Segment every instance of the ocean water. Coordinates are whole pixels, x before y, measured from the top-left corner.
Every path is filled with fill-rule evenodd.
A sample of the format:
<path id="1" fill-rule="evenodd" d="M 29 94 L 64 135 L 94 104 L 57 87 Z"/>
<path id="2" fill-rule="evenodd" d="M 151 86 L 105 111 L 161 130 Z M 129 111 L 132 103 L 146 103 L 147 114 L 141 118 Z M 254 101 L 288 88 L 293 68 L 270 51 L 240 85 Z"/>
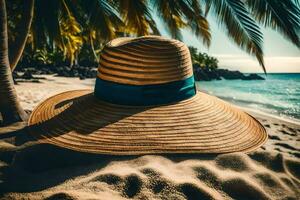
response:
<path id="1" fill-rule="evenodd" d="M 197 86 L 198 90 L 204 91 L 208 93 L 221 98 L 234 104 L 258 110 L 285 118 L 287 118 L 298 121 L 300 120 L 300 73 L 295 74 L 270 74 L 265 77 L 264 74 L 259 74 L 266 78 L 266 80 L 254 80 L 250 81 L 236 80 L 226 80 L 214 81 L 204 82 L 206 81 L 197 82 Z"/>

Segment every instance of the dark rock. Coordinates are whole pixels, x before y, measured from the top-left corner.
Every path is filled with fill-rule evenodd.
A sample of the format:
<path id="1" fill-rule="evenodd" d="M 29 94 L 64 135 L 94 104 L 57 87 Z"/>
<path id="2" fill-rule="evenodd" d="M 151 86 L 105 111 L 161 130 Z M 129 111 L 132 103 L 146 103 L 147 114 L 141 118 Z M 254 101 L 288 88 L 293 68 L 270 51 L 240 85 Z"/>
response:
<path id="1" fill-rule="evenodd" d="M 256 74 L 245 75 L 239 71 L 232 71 L 225 69 L 211 69 L 203 67 L 202 67 L 198 64 L 193 64 L 193 68 L 195 80 L 198 81 L 203 81 L 220 80 L 223 78 L 227 80 L 265 80 L 264 78 Z"/>
<path id="2" fill-rule="evenodd" d="M 39 65 L 34 65 L 34 67 L 29 67 L 23 66 L 16 68 L 17 72 L 27 72 L 29 75 L 28 71 L 29 72 L 33 75 L 33 74 L 37 75 L 46 74 L 57 74 L 57 76 L 70 77 L 81 77 L 81 79 L 90 78 L 95 78 L 97 75 L 97 63 L 94 64 L 96 65 L 87 65 L 85 66 L 75 65 L 71 67 L 69 66 L 56 66 L 47 64 Z M 14 76 L 15 79 L 23 79 L 25 78 L 18 77 L 17 73 L 15 73 Z"/>
<path id="3" fill-rule="evenodd" d="M 242 80 L 264 80 L 266 79 L 256 74 L 251 74 L 249 75 L 244 77 Z"/>
<path id="4" fill-rule="evenodd" d="M 221 78 L 217 70 L 214 70 L 203 68 L 198 64 L 193 64 L 194 74 L 195 80 L 198 81 L 206 81 L 217 80 L 221 80 Z"/>
<path id="5" fill-rule="evenodd" d="M 207 73 L 209 76 L 210 77 L 215 80 L 221 80 L 221 78 L 218 71 L 216 70 L 211 70 L 208 72 Z"/>
<path id="6" fill-rule="evenodd" d="M 51 71 L 51 69 L 47 67 L 44 67 L 40 69 L 39 72 L 41 74 L 47 74 L 45 75 L 53 74 L 54 73 L 52 69 Z"/>
<path id="7" fill-rule="evenodd" d="M 87 78 L 85 76 L 81 75 L 79 75 L 79 79 L 81 80 L 85 80 Z"/>
<path id="8" fill-rule="evenodd" d="M 232 71 L 225 69 L 217 69 L 220 76 L 227 80 L 232 80 L 241 79 L 245 78 L 245 75 L 238 71 Z"/>
<path id="9" fill-rule="evenodd" d="M 34 78 L 31 71 L 27 70 L 28 71 L 25 71 L 23 75 L 21 77 L 22 79 L 31 80 L 29 79 L 34 79 Z"/>
<path id="10" fill-rule="evenodd" d="M 13 74 L 13 79 L 15 84 L 18 84 L 18 82 L 31 82 L 38 83 L 40 82 L 39 79 L 46 79 L 43 77 L 34 77 L 32 71 L 33 71 L 37 74 L 39 74 L 39 71 L 33 70 L 23 70 L 26 71 L 22 74 L 24 75 L 19 75 L 18 72 L 14 71 Z"/>
<path id="11" fill-rule="evenodd" d="M 15 70 L 13 73 L 13 78 L 16 79 L 21 78 L 21 77 Z"/>
<path id="12" fill-rule="evenodd" d="M 29 73 L 33 74 L 37 73 L 38 70 L 35 68 L 31 67 L 24 69 L 24 72 L 31 72 Z"/>
<path id="13" fill-rule="evenodd" d="M 17 85 L 18 84 L 17 79 L 21 78 L 20 77 L 20 76 L 15 70 L 12 74 L 13 76 L 13 80 L 15 85 Z M 1 116 L 0 115 L 0 117 L 1 117 Z"/>
<path id="14" fill-rule="evenodd" d="M 71 77 L 79 77 L 80 79 L 91 78 L 95 78 L 97 74 L 97 70 L 94 70 L 96 69 L 91 67 L 75 66 L 71 67 L 73 68 L 65 67 L 58 67 L 56 70 L 56 72 L 58 76 Z"/>

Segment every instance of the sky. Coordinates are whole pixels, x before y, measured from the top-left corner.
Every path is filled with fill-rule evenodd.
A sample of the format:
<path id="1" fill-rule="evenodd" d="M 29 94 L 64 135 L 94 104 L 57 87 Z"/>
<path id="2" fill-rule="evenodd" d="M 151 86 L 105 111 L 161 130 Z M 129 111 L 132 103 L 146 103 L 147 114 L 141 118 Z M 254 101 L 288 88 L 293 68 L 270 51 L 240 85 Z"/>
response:
<path id="1" fill-rule="evenodd" d="M 182 31 L 183 41 L 189 46 L 193 46 L 199 49 L 199 51 L 208 53 L 209 55 L 217 57 L 219 61 L 219 67 L 234 70 L 238 70 L 245 73 L 249 73 L 253 72 L 258 73 L 264 73 L 261 67 L 257 62 L 256 58 L 251 56 L 242 50 L 232 41 L 227 36 L 223 28 L 217 24 L 217 20 L 215 20 L 213 16 L 209 16 L 208 20 L 210 24 L 212 39 L 210 47 L 208 48 L 203 45 L 201 39 L 199 39 L 188 30 Z M 273 30 L 262 27 L 262 31 L 264 35 L 264 55 L 266 69 L 268 73 L 278 73 L 283 72 L 296 73 L 300 73 L 300 50 L 281 35 Z M 157 21 L 158 27 L 162 35 L 168 36 L 167 32 L 164 28 L 162 22 Z"/>

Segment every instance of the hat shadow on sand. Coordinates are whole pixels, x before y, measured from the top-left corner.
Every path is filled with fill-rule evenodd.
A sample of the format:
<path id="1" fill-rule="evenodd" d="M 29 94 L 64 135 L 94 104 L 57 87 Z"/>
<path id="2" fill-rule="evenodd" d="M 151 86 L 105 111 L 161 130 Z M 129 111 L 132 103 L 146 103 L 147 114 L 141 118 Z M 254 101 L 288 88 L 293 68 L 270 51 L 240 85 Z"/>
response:
<path id="1" fill-rule="evenodd" d="M 145 155 L 123 155 L 119 156 L 115 155 L 108 155 L 94 154 L 79 152 L 49 144 L 35 144 L 19 150 L 15 153 L 13 162 L 9 167 L 0 169 L 0 171 L 5 177 L 4 182 L 0 184 L 1 188 L 6 192 L 30 192 L 39 191 L 57 185 L 75 177 L 85 175 L 97 170 L 104 168 L 112 162 L 119 161 L 129 161 Z M 179 162 L 188 159 L 213 159 L 217 154 L 156 154 L 158 157 L 163 155 L 174 162 Z"/>
<path id="2" fill-rule="evenodd" d="M 73 113 L 83 114 L 82 111 L 77 109 L 77 103 L 81 104 L 81 106 L 88 105 L 97 101 L 90 93 L 81 97 L 77 97 L 72 99 L 63 101 L 56 105 L 56 110 L 70 104 L 70 105 L 65 111 L 58 114 L 52 118 L 38 125 L 32 125 L 25 128 L 17 134 L 15 140 L 18 148 L 12 152 L 13 156 L 11 163 L 8 168 L 1 168 L 0 172 L 5 175 L 3 182 L 1 183 L 3 192 L 30 192 L 39 191 L 54 186 L 72 178 L 87 174 L 94 171 L 105 167 L 114 161 L 126 161 L 140 157 L 141 155 L 108 155 L 80 152 L 46 143 L 40 143 L 32 135 L 32 131 L 42 130 L 40 126 L 45 126 L 50 127 L 52 131 L 61 130 L 61 124 L 57 123 L 57 120 L 61 120 L 66 115 L 75 114 Z M 79 134 L 86 135 L 98 129 L 142 111 L 146 109 L 144 106 L 136 109 L 131 109 L 126 113 L 122 113 L 108 121 L 97 123 L 97 126 L 89 127 L 85 129 L 72 126 L 68 126 L 67 128 L 63 128 L 64 132 L 75 131 Z M 179 162 L 188 158 L 202 159 L 213 158 L 216 154 L 157 154 L 166 156 L 175 162 Z M 96 117 L 92 116 L 84 115 L 83 119 L 87 117 Z M 38 132 L 33 133 L 37 137 Z M 61 173 L 62 169 L 66 173 Z M 84 113 L 88 113 L 87 109 Z M 59 173 L 55 174 L 57 170 Z"/>
<path id="3" fill-rule="evenodd" d="M 2 183 L 0 183 L 0 198 L 2 193 L 13 192 L 19 192 L 23 193 L 40 191 L 57 185 L 74 178 L 85 175 L 104 168 L 113 162 L 133 160 L 146 155 L 109 155 L 95 154 L 80 152 L 49 144 L 32 143 L 29 145 L 25 145 L 14 152 L 13 160 L 9 166 L 5 168 L 0 168 L 0 173 L 2 173 L 4 178 L 1 178 Z M 205 160 L 206 159 L 212 159 L 218 154 L 154 154 L 157 156 L 163 156 L 174 162 L 180 162 L 189 159 Z"/>
<path id="4" fill-rule="evenodd" d="M 120 107 L 114 107 L 114 116 L 109 116 L 109 120 L 107 117 L 105 119 L 101 117 L 102 113 L 94 107 L 99 105 L 99 101 L 92 93 L 70 99 L 60 102 L 55 105 L 55 109 L 58 110 L 64 107 L 69 105 L 69 107 L 64 110 L 60 113 L 54 116 L 47 120 L 37 124 L 31 125 L 27 127 L 30 133 L 37 137 L 44 131 L 44 135 L 50 138 L 54 135 L 57 136 L 73 131 L 77 134 L 88 135 L 96 131 L 123 119 L 152 108 L 151 106 L 145 107 L 134 107 L 134 109 L 128 109 L 124 113 L 124 108 Z"/>

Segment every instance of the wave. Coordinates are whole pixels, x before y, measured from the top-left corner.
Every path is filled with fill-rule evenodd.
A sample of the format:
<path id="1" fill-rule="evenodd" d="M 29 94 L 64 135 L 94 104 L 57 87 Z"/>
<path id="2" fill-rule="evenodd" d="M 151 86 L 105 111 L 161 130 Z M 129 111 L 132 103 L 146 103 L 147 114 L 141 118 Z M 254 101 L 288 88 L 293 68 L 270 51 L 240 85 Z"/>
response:
<path id="1" fill-rule="evenodd" d="M 300 120 L 300 74 L 268 74 L 265 81 L 261 82 L 255 81 L 229 80 L 225 80 L 205 82 L 197 82 L 199 90 L 203 91 L 203 90 L 212 95 L 216 96 L 232 103 L 238 105 L 252 109 L 259 110 L 263 112 L 291 119 L 296 119 Z"/>
<path id="2" fill-rule="evenodd" d="M 253 108 L 261 110 L 268 113 L 277 115 L 283 117 L 298 119 L 299 121 L 300 117 L 300 109 L 298 110 L 293 109 L 284 107 L 277 106 L 273 104 L 269 103 L 263 103 L 258 101 L 252 100 L 239 99 L 231 97 L 218 95 L 216 96 L 224 100 L 232 103 L 237 105 L 244 106 L 249 108 Z"/>

